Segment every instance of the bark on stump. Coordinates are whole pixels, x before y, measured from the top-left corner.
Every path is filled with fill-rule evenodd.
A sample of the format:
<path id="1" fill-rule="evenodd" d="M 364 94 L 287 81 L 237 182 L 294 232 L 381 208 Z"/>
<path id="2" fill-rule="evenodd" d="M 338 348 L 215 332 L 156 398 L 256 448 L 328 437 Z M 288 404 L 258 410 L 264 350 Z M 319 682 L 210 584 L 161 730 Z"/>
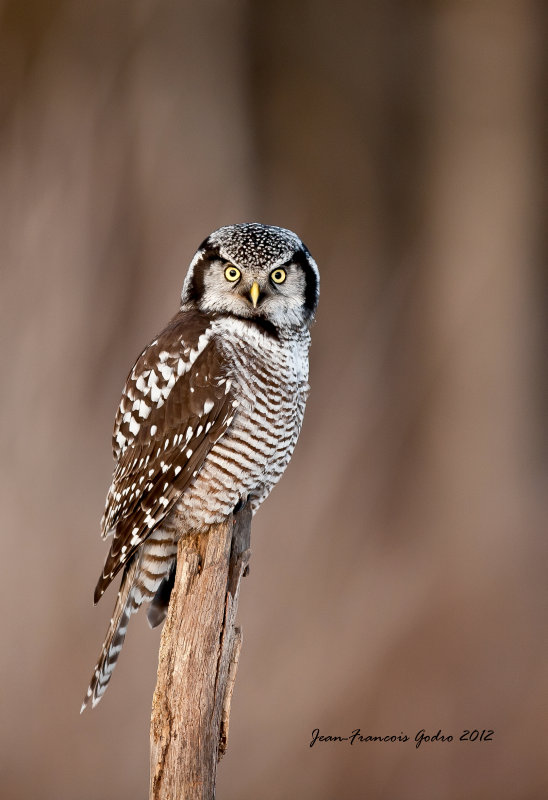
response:
<path id="1" fill-rule="evenodd" d="M 208 533 L 181 537 L 178 548 L 176 579 L 161 639 L 157 683 L 152 706 L 150 800 L 210 800 L 214 799 L 217 762 L 227 749 L 230 705 L 242 640 L 241 631 L 235 625 L 240 583 L 249 561 L 251 510 L 245 507 L 226 522 L 212 527 Z"/>

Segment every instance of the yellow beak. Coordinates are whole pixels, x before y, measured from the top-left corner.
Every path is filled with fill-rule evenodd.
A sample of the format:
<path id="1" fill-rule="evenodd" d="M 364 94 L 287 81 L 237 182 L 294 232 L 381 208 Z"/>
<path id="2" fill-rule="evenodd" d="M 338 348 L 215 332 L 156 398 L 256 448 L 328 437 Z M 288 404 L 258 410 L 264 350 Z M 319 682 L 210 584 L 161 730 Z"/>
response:
<path id="1" fill-rule="evenodd" d="M 257 281 L 254 281 L 249 292 L 254 308 L 258 307 L 257 306 L 257 302 L 260 294 L 260 289 Z"/>

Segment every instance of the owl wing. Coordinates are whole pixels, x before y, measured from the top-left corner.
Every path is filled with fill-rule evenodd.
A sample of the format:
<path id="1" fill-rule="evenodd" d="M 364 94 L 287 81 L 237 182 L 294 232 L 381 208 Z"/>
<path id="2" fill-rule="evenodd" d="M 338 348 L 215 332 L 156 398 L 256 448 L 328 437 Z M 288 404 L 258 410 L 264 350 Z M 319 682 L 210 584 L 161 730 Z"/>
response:
<path id="1" fill-rule="evenodd" d="M 200 469 L 210 449 L 223 435 L 231 423 L 238 402 L 232 391 L 225 358 L 213 334 L 207 318 L 197 312 L 180 312 L 157 339 L 141 353 L 127 380 L 115 423 L 113 438 L 113 449 L 118 461 L 108 494 L 102 523 L 103 537 L 113 534 L 111 547 L 95 591 L 96 603 L 118 571 L 127 563 L 136 549 L 163 520 Z"/>

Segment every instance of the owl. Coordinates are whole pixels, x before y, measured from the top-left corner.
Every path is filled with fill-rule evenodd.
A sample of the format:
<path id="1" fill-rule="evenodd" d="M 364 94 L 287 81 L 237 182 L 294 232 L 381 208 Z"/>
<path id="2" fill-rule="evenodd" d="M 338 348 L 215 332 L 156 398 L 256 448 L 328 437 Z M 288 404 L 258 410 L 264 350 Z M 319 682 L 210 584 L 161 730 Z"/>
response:
<path id="1" fill-rule="evenodd" d="M 255 223 L 226 226 L 212 233 L 197 250 L 184 281 L 179 312 L 138 357 L 126 381 L 114 424 L 113 449 L 116 464 L 102 522 L 102 538 L 111 538 L 110 548 L 93 596 L 96 604 L 119 571 L 122 578 L 111 622 L 81 710 L 91 701 L 94 707 L 104 694 L 124 641 L 130 616 L 147 602 L 149 623 L 153 628 L 164 620 L 175 575 L 178 537 L 186 532 L 204 532 L 247 503 L 254 514 L 282 475 L 292 455 L 300 431 L 308 392 L 309 331 L 319 299 L 319 273 L 315 262 L 299 237 L 287 229 Z"/>

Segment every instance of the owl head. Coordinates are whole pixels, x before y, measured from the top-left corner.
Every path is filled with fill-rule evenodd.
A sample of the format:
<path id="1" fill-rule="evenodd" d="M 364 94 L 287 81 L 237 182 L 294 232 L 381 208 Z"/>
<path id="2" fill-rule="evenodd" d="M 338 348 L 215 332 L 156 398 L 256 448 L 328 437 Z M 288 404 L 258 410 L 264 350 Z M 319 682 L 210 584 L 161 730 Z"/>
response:
<path id="1" fill-rule="evenodd" d="M 211 314 L 226 314 L 242 319 L 254 320 L 273 326 L 278 329 L 309 326 L 313 319 L 319 296 L 319 274 L 317 266 L 306 247 L 296 234 L 287 229 L 255 223 L 244 223 L 223 227 L 215 231 L 202 243 L 191 262 L 182 291 L 182 310 L 195 309 Z"/>

